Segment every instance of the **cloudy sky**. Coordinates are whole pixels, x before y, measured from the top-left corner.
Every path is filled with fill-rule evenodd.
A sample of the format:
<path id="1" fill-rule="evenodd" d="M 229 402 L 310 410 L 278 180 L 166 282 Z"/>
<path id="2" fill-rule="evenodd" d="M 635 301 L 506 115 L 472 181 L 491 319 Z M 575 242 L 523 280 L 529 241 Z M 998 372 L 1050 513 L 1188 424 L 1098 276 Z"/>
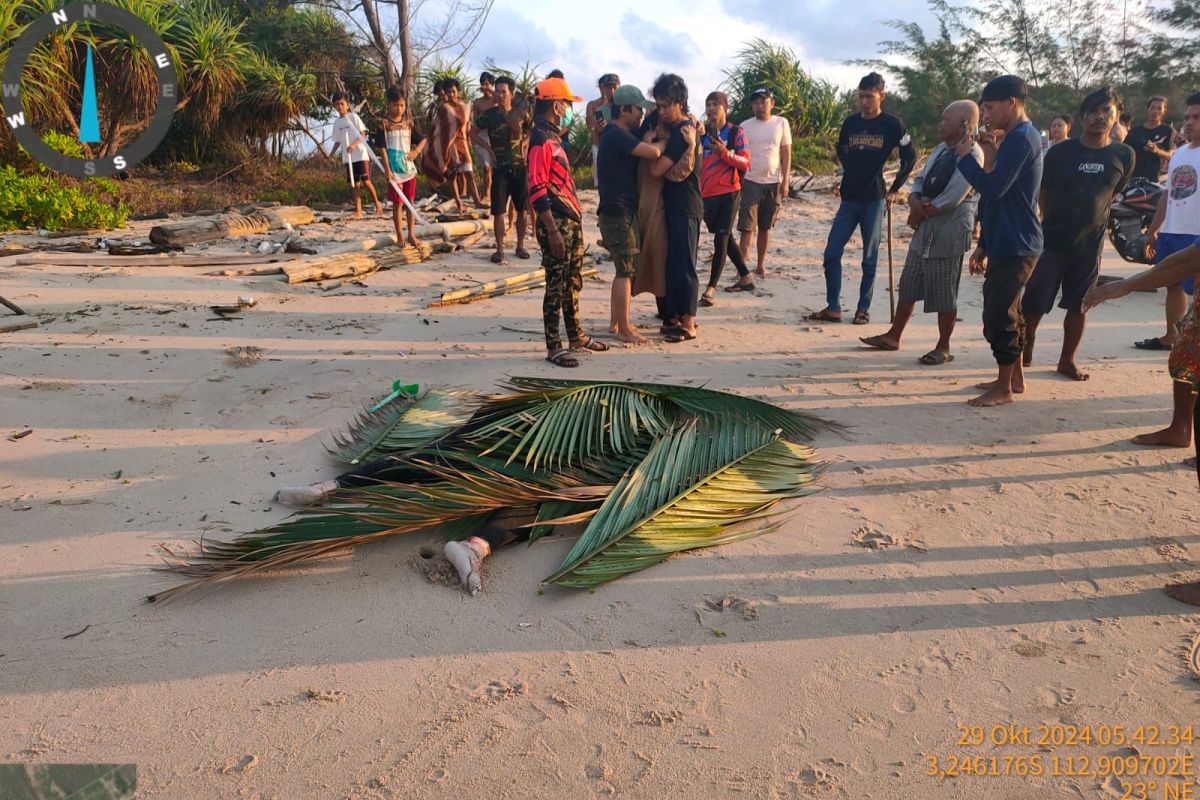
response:
<path id="1" fill-rule="evenodd" d="M 932 32 L 934 21 L 925 4 L 914 0 L 687 0 L 573 2 L 560 0 L 498 0 L 468 58 L 475 73 L 489 59 L 514 70 L 527 61 L 543 63 L 542 72 L 558 67 L 563 70 L 576 93 L 590 100 L 597 95 L 596 80 L 603 72 L 617 72 L 624 82 L 646 88 L 661 71 L 673 71 L 683 76 L 695 94 L 703 95 L 717 86 L 743 43 L 757 36 L 792 47 L 810 72 L 849 89 L 866 70 L 844 61 L 876 56 L 879 42 L 895 36 L 885 21 L 898 16 L 917 21 Z"/>

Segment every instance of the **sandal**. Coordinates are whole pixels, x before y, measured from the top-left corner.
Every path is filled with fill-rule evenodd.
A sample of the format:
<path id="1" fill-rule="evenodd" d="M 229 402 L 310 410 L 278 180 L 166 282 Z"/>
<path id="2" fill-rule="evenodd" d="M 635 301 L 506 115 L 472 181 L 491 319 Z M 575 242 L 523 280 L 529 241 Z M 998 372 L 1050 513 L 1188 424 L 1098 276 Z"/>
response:
<path id="1" fill-rule="evenodd" d="M 523 247 L 519 247 L 515 249 L 515 254 L 517 258 L 525 260 L 530 258 L 529 252 Z"/>
<path id="2" fill-rule="evenodd" d="M 570 350 L 566 348 L 562 348 L 547 356 L 546 360 L 557 366 L 569 368 L 574 368 L 579 366 L 579 361 L 572 355 Z"/>
<path id="3" fill-rule="evenodd" d="M 746 284 L 736 283 L 735 284 L 725 287 L 725 292 L 753 292 L 755 289 L 755 283 Z"/>
<path id="4" fill-rule="evenodd" d="M 699 305 L 706 307 L 712 307 L 715 305 L 714 301 L 715 295 L 711 294 L 706 290 L 699 299 Z"/>
<path id="5" fill-rule="evenodd" d="M 834 322 L 839 323 L 843 320 L 841 314 L 833 312 L 828 309 L 822 309 L 821 311 L 810 313 L 807 318 L 808 320 L 817 321 Z"/>
<path id="6" fill-rule="evenodd" d="M 891 345 L 884 341 L 881 335 L 860 337 L 860 342 L 869 347 L 874 349 L 888 351 L 895 351 L 900 350 L 898 346 Z"/>
<path id="7" fill-rule="evenodd" d="M 665 341 L 669 343 L 679 343 L 687 341 L 696 339 L 696 334 L 690 333 L 684 329 L 679 327 L 673 327 L 665 330 Z"/>
<path id="8" fill-rule="evenodd" d="M 853 324 L 858 325 L 864 325 L 870 323 L 870 317 L 869 312 L 865 309 L 860 309 L 856 311 L 853 320 Z"/>
<path id="9" fill-rule="evenodd" d="M 503 253 L 498 251 L 491 256 L 490 261 L 495 264 L 503 264 L 504 260 Z"/>
<path id="10" fill-rule="evenodd" d="M 1158 337 L 1151 337 L 1144 340 L 1134 342 L 1134 347 L 1142 350 L 1163 351 L 1171 351 L 1173 347 L 1165 343 Z"/>
<path id="11" fill-rule="evenodd" d="M 578 343 L 571 345 L 570 350 L 577 352 L 583 352 L 587 351 L 594 352 L 607 352 L 611 348 L 605 343 L 590 336 Z"/>
<path id="12" fill-rule="evenodd" d="M 919 358 L 919 363 L 926 365 L 942 365 L 953 361 L 955 355 L 936 350 L 932 350 Z"/>

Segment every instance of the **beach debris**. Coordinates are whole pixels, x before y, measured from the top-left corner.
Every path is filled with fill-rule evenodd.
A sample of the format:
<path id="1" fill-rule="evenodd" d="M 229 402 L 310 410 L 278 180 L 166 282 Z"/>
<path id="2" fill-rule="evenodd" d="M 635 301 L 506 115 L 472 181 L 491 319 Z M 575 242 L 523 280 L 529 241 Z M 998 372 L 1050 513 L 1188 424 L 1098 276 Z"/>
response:
<path id="1" fill-rule="evenodd" d="M 591 589 L 685 551 L 747 539 L 774 531 L 795 509 L 780 508 L 782 502 L 813 494 L 824 466 L 806 443 L 818 430 L 841 430 L 841 426 L 811 415 L 734 394 L 683 385 L 514 377 L 505 382 L 502 393 L 484 396 L 435 387 L 414 398 L 408 394 L 358 418 L 330 451 L 348 463 L 389 456 L 395 465 L 366 488 L 339 488 L 288 520 L 225 542 L 206 539 L 182 555 L 163 545 L 164 569 L 191 580 L 147 598 L 152 602 L 352 549 L 364 543 L 407 533 L 435 531 L 448 538 L 469 537 L 499 514 L 524 515 L 531 542 L 550 534 L 557 525 L 587 523 L 562 565 L 541 584 Z"/>
<path id="2" fill-rule="evenodd" d="M 228 357 L 228 361 L 232 366 L 241 368 L 251 366 L 259 361 L 265 354 L 265 350 L 255 346 L 235 346 L 229 348 L 225 351 Z"/>
<path id="3" fill-rule="evenodd" d="M 397 266 L 418 264 L 430 258 L 431 250 L 428 245 L 423 244 L 419 247 L 392 248 L 370 252 L 356 252 L 310 257 L 304 260 L 285 264 L 283 268 L 287 283 L 292 284 L 310 281 L 321 281 L 336 278 L 360 276 Z"/>
<path id="4" fill-rule="evenodd" d="M 85 632 L 90 629 L 91 624 L 86 625 L 80 630 L 70 634 L 65 635 L 61 638 L 64 640 L 75 638 L 81 635 Z"/>
<path id="5" fill-rule="evenodd" d="M 500 296 L 534 290 L 545 286 L 545 274 L 543 268 L 470 287 L 464 287 L 443 293 L 439 299 L 428 304 L 426 308 L 433 308 L 468 303 Z M 598 270 L 589 267 L 581 272 L 582 277 L 590 277 L 598 274 Z"/>
<path id="6" fill-rule="evenodd" d="M 248 308 L 251 308 L 257 305 L 257 300 L 249 296 L 239 296 L 235 305 L 218 305 L 210 306 L 210 310 L 215 314 L 224 317 L 239 313 Z"/>
<path id="7" fill-rule="evenodd" d="M 17 432 L 15 432 L 8 437 L 9 441 L 18 441 L 30 435 L 34 432 L 33 429 L 27 429 Z"/>
<path id="8" fill-rule="evenodd" d="M 15 314 L 19 316 L 25 316 L 26 312 L 20 307 L 8 300 L 2 296 L 0 296 L 0 304 L 11 310 Z"/>
<path id="9" fill-rule="evenodd" d="M 256 207 L 252 210 L 247 208 L 246 213 L 231 213 L 213 217 L 196 217 L 156 226 L 149 233 L 150 241 L 156 244 L 177 246 L 259 234 L 292 226 L 311 224 L 314 220 L 313 210 L 306 206 L 278 206 L 268 208 Z"/>
<path id="10" fill-rule="evenodd" d="M 0 326 L 0 333 L 7 333 L 36 328 L 39 327 L 39 323 L 35 321 L 30 322 L 24 322 Z"/>
<path id="11" fill-rule="evenodd" d="M 236 765 L 228 766 L 221 770 L 221 774 L 230 774 L 236 772 L 249 772 L 258 766 L 259 762 L 257 755 L 252 754 L 248 754 L 241 759 Z"/>

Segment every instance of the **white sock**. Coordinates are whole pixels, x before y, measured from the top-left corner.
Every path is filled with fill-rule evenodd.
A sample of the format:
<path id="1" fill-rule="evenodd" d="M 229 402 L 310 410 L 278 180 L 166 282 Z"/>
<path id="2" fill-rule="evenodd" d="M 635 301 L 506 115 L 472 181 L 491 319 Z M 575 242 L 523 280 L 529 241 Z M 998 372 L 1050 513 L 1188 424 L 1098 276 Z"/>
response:
<path id="1" fill-rule="evenodd" d="M 312 505 L 323 499 L 338 488 L 338 482 L 334 480 L 300 487 L 284 487 L 276 492 L 274 500 L 282 504 L 297 507 L 304 507 Z"/>

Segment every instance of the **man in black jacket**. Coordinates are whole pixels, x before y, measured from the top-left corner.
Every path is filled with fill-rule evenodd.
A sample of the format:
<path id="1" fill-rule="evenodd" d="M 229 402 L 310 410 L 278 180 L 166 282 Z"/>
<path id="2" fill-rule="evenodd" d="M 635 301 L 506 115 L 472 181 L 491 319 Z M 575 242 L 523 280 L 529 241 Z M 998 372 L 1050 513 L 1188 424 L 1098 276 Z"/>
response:
<path id="1" fill-rule="evenodd" d="M 843 252 L 856 227 L 860 229 L 863 241 L 862 278 L 854 324 L 868 324 L 879 246 L 886 207 L 906 181 L 915 164 L 917 155 L 902 121 L 881 109 L 885 85 L 882 76 L 873 72 L 860 81 L 858 93 L 860 112 L 843 121 L 836 152 L 844 170 L 841 186 L 841 203 L 830 230 L 824 255 L 827 301 L 826 307 L 810 316 L 814 320 L 840 322 L 842 318 L 840 299 Z M 890 188 L 885 188 L 883 168 L 891 153 L 898 148 L 900 153 L 900 169 Z"/>

